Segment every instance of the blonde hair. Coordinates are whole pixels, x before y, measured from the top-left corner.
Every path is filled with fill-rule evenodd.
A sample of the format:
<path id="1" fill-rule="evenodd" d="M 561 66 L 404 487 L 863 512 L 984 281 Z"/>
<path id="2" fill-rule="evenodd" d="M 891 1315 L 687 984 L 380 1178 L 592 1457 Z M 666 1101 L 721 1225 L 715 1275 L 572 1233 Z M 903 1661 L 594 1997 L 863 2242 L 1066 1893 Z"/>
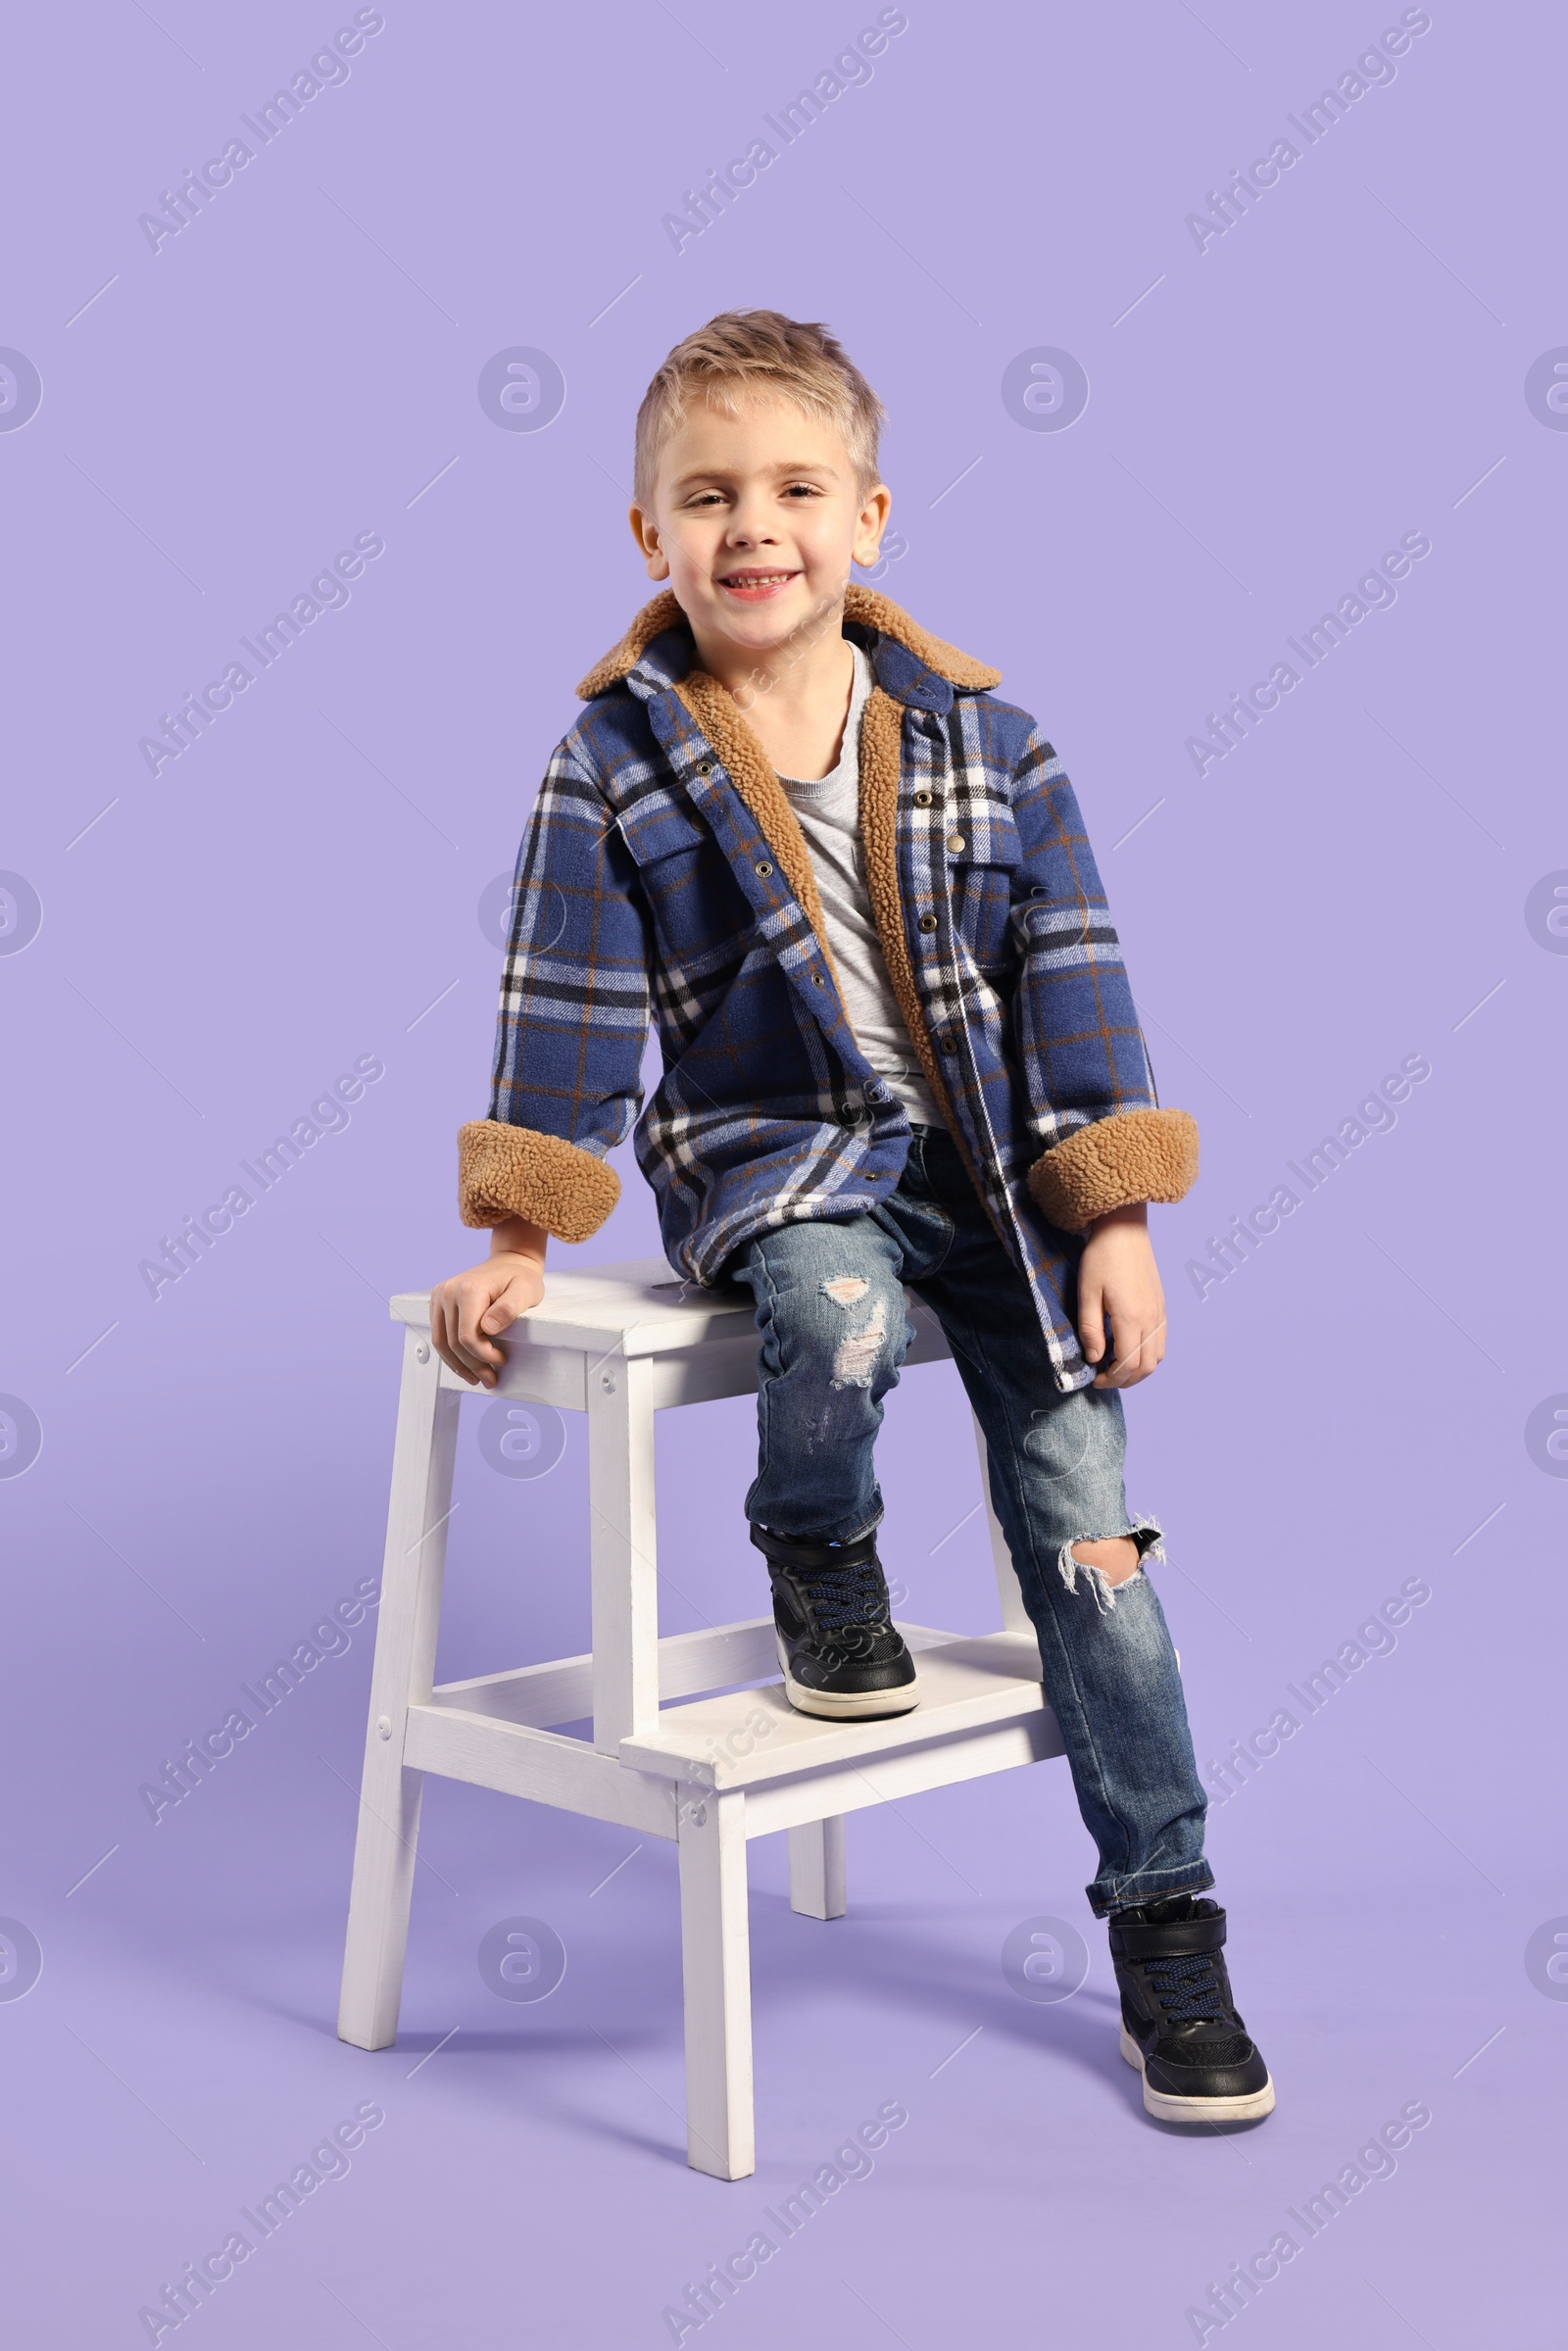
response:
<path id="1" fill-rule="evenodd" d="M 650 383 L 639 409 L 635 428 L 634 500 L 645 512 L 651 509 L 660 456 L 691 401 L 708 400 L 724 415 L 735 416 L 747 397 L 768 392 L 790 400 L 810 417 L 839 431 L 854 465 L 858 495 L 861 497 L 879 480 L 878 440 L 887 411 L 825 323 L 796 321 L 773 310 L 754 309 L 720 313 L 672 348 Z"/>

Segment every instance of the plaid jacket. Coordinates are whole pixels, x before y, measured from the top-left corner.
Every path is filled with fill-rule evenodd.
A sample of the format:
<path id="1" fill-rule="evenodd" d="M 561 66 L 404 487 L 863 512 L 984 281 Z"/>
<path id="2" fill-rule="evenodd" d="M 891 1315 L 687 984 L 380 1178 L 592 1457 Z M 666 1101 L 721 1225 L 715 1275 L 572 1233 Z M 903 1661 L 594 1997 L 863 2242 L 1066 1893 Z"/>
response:
<path id="1" fill-rule="evenodd" d="M 665 1250 L 675 1268 L 706 1287 L 751 1235 L 796 1217 L 842 1217 L 870 1208 L 897 1185 L 908 1143 L 906 1114 L 864 1058 L 842 1009 L 808 849 L 784 790 L 733 695 L 699 667 L 685 616 L 668 590 L 651 600 L 576 689 L 587 708 L 555 751 L 520 842 L 488 1115 L 460 1129 L 460 1210 L 470 1227 L 517 1214 L 564 1240 L 585 1240 L 612 1213 L 620 1186 L 605 1155 L 633 1130 L 638 1163 L 655 1190 Z M 1197 1174 L 1197 1129 L 1186 1111 L 1159 1107 L 1118 944 L 1070 782 L 1031 715 L 990 695 L 1001 674 L 927 634 L 889 599 L 852 582 L 843 628 L 867 650 L 876 675 L 861 726 L 860 820 L 868 893 L 893 987 L 926 1075 L 1001 1241 L 1030 1289 L 1061 1391 L 1090 1383 L 1071 1319 L 1081 1233 L 1097 1215 L 1128 1201 L 1180 1200 Z M 651 1014 L 658 1024 L 664 1072 L 644 1113 L 640 1067 Z"/>

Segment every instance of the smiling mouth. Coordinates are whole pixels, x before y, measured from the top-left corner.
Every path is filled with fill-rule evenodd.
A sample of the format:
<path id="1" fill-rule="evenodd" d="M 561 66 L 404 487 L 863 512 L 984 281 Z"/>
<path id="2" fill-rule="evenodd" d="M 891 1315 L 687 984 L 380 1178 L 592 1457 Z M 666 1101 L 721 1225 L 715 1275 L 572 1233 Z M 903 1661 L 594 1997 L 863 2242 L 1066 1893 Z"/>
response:
<path id="1" fill-rule="evenodd" d="M 800 574 L 792 569 L 759 570 L 739 570 L 718 576 L 716 584 L 731 593 L 749 595 L 776 593 Z"/>

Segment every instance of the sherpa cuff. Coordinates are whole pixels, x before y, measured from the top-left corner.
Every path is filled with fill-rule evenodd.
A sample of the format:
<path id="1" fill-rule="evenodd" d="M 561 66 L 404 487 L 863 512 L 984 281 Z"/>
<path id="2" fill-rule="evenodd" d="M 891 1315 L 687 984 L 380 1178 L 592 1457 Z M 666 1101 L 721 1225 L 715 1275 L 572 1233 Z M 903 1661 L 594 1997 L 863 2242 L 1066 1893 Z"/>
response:
<path id="1" fill-rule="evenodd" d="M 1120 1206 L 1143 1201 L 1176 1202 L 1186 1195 L 1198 1175 L 1199 1142 L 1197 1123 L 1188 1112 L 1174 1108 L 1143 1108 L 1100 1118 L 1076 1130 L 1035 1162 L 1028 1172 L 1028 1191 L 1049 1219 L 1061 1230 L 1082 1234 L 1095 1219 Z"/>
<path id="2" fill-rule="evenodd" d="M 620 1194 L 619 1176 L 602 1158 L 558 1137 L 488 1119 L 468 1122 L 460 1127 L 459 1203 L 463 1223 L 471 1227 L 494 1226 L 512 1214 L 535 1224 L 563 1242 L 581 1242 L 591 1237 L 612 1213 Z"/>

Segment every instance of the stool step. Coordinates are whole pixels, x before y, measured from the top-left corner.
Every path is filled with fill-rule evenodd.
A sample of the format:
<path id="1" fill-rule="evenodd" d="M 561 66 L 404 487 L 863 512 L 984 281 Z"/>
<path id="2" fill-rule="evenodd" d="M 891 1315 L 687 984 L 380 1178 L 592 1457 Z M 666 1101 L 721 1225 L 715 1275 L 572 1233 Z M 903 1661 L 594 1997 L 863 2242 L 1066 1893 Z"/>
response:
<path id="1" fill-rule="evenodd" d="M 780 1683 L 665 1707 L 657 1731 L 621 1740 L 620 1761 L 631 1768 L 723 1790 L 758 1788 L 784 1777 L 849 1763 L 865 1764 L 897 1750 L 963 1732 L 1050 1716 L 1040 1679 L 1039 1649 L 1033 1635 L 1002 1633 L 974 1638 L 937 1637 L 940 1645 L 921 1645 L 919 1657 L 920 1704 L 903 1715 L 847 1724 L 804 1715 L 791 1706 Z"/>

